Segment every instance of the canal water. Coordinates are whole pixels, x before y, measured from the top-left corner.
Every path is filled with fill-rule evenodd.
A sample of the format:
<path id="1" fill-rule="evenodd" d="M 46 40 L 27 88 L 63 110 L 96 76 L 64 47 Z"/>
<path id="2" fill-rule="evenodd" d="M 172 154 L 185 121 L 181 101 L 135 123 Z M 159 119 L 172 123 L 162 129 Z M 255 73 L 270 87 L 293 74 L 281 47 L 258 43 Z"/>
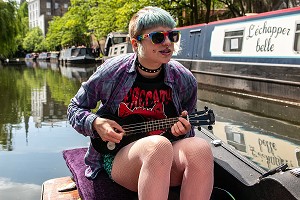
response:
<path id="1" fill-rule="evenodd" d="M 40 199 L 42 183 L 48 179 L 71 175 L 62 156 L 62 150 L 88 146 L 89 139 L 75 132 L 66 119 L 66 110 L 70 100 L 78 90 L 82 81 L 86 80 L 96 69 L 97 65 L 73 66 L 60 66 L 56 63 L 44 62 L 29 62 L 25 64 L 15 64 L 0 66 L 0 199 L 11 200 L 21 199 L 26 200 Z M 282 163 L 286 163 L 291 167 L 296 167 L 300 165 L 300 105 L 293 103 L 241 94 L 235 92 L 218 90 L 200 86 L 198 93 L 198 110 L 202 109 L 205 105 L 214 110 L 216 117 L 216 122 L 212 131 L 215 135 L 258 165 L 268 170 Z"/>

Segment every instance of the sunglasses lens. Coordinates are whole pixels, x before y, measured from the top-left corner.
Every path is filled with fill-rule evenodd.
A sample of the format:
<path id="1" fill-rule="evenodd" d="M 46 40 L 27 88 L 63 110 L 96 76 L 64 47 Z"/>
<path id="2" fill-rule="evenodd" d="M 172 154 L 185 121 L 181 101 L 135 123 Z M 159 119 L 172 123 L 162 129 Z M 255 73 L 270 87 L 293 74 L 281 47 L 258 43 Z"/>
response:
<path id="1" fill-rule="evenodd" d="M 152 41 L 154 44 L 158 44 L 163 42 L 165 38 L 164 34 L 160 32 L 157 32 L 153 34 L 152 37 Z"/>
<path id="2" fill-rule="evenodd" d="M 170 34 L 168 36 L 170 41 L 176 43 L 174 42 L 178 42 L 179 41 L 180 33 L 179 31 L 173 31 L 168 33 Z"/>

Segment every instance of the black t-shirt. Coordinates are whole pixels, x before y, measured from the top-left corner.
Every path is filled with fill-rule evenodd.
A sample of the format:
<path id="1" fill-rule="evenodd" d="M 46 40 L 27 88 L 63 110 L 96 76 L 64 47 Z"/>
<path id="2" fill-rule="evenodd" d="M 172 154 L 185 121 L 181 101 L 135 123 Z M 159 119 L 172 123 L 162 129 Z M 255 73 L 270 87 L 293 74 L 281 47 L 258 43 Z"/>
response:
<path id="1" fill-rule="evenodd" d="M 160 74 L 154 78 L 146 78 L 141 75 L 138 71 L 137 77 L 132 87 L 122 102 L 119 106 L 117 113 L 118 117 L 125 118 L 130 115 L 135 114 L 142 115 L 148 121 L 152 120 L 156 120 L 174 117 L 177 117 L 176 110 L 173 101 L 172 96 L 172 92 L 171 88 L 167 86 L 164 82 L 164 70 L 161 70 Z M 164 130 L 160 131 L 153 131 L 148 134 L 161 134 Z"/>

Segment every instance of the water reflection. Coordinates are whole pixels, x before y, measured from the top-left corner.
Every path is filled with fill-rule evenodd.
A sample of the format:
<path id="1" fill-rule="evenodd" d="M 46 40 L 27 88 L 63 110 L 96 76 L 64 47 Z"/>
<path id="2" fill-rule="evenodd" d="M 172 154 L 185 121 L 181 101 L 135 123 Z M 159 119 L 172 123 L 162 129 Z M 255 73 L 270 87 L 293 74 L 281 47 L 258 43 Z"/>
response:
<path id="1" fill-rule="evenodd" d="M 214 134 L 223 141 L 224 141 L 240 152 L 240 153 L 267 170 L 272 169 L 284 163 L 288 163 L 288 166 L 292 168 L 300 166 L 299 151 L 299 141 L 285 138 L 278 136 L 270 134 L 264 134 L 264 131 L 251 127 L 251 128 L 230 123 L 226 122 L 217 122 L 215 126 Z"/>
<path id="2" fill-rule="evenodd" d="M 39 185 L 33 184 L 25 184 L 13 182 L 9 179 L 5 179 L 0 177 L 0 183 L 1 193 L 0 195 L 1 199 L 6 199 L 4 200 L 13 199 L 20 199 L 20 197 L 22 197 L 21 199 L 29 199 L 27 200 L 34 199 L 39 199 L 40 195 L 39 194 L 41 190 L 41 188 Z"/>
<path id="3" fill-rule="evenodd" d="M 295 167 L 300 166 L 300 107 L 298 106 L 260 99 L 256 99 L 244 96 L 238 96 L 235 94 L 210 88 L 210 90 L 201 85 L 197 96 L 201 100 L 198 106 L 200 108 L 206 105 L 213 109 L 216 115 L 216 123 L 213 130 L 214 135 L 230 145 L 242 154 L 262 167 L 266 169 L 272 169 L 280 164 L 287 163 L 291 167 Z"/>
<path id="4" fill-rule="evenodd" d="M 11 151 L 13 150 L 13 130 L 24 124 L 26 135 L 28 134 L 28 122 L 30 117 L 32 118 L 36 128 L 40 128 L 46 124 L 52 124 L 58 121 L 66 120 L 66 110 L 70 100 L 77 91 L 80 85 L 80 81 L 72 81 L 68 78 L 62 76 L 61 71 L 57 65 L 53 65 L 49 62 L 31 62 L 24 66 L 6 66 L 0 69 L 0 102 L 2 106 L 0 108 L 0 148 L 4 150 Z M 84 78 L 80 78 L 81 82 Z"/>
<path id="5" fill-rule="evenodd" d="M 60 71 L 62 75 L 70 79 L 76 79 L 80 81 L 81 82 L 86 80 L 95 72 L 96 68 L 94 65 L 86 65 L 85 67 L 69 66 L 60 66 Z"/>

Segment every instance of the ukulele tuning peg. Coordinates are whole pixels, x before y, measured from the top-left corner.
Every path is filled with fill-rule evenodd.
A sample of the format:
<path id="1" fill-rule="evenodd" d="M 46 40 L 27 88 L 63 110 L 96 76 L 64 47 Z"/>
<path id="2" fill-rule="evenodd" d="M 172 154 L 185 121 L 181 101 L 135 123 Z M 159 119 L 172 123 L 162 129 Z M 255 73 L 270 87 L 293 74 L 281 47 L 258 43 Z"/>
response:
<path id="1" fill-rule="evenodd" d="M 208 128 L 210 130 L 214 129 L 213 128 L 213 126 L 209 125 Z"/>
<path id="2" fill-rule="evenodd" d="M 201 130 L 201 126 L 198 126 L 197 130 L 198 129 L 200 132 Z"/>
<path id="3" fill-rule="evenodd" d="M 207 112 L 208 109 L 208 106 L 204 106 L 204 108 Z"/>

